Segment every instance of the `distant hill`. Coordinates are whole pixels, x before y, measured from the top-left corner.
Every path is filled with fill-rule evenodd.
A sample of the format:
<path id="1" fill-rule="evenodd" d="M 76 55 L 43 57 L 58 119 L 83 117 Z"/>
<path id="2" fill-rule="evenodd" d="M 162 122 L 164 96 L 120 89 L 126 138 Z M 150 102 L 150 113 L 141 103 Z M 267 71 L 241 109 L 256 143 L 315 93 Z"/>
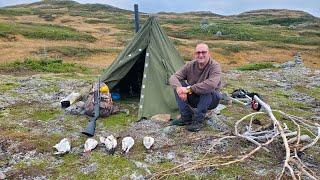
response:
<path id="1" fill-rule="evenodd" d="M 262 9 L 258 10 L 254 10 L 241 13 L 238 15 L 235 16 L 269 16 L 276 17 L 281 18 L 279 17 L 284 17 L 288 18 L 288 17 L 292 18 L 296 18 L 300 17 L 313 19 L 315 18 L 317 18 L 312 15 L 306 12 L 297 10 L 279 9 Z"/>
<path id="2" fill-rule="evenodd" d="M 112 12 L 116 12 L 131 13 L 134 11 L 123 9 L 106 4 L 81 4 L 75 1 L 69 0 L 44 0 L 42 1 L 28 4 L 24 4 L 12 6 L 8 6 L 4 8 L 32 8 L 42 10 L 53 10 L 66 9 L 69 11 L 85 11 L 94 12 L 99 11 Z M 210 11 L 193 11 L 181 13 L 171 12 L 159 12 L 156 14 L 187 15 L 199 16 L 214 17 L 239 17 L 239 18 L 259 16 L 265 16 L 277 18 L 293 18 L 316 19 L 320 19 L 306 12 L 297 10 L 281 9 L 261 9 L 259 10 L 254 10 L 245 12 L 235 15 L 226 16 L 214 13 Z"/>
<path id="3" fill-rule="evenodd" d="M 104 66 L 111 63 L 121 50 L 132 39 L 134 32 L 134 12 L 105 4 L 81 4 L 77 2 L 68 0 L 44 0 L 44 1 L 0 8 L 0 47 L 2 47 L 0 54 L 0 61 L 7 61 L 22 60 L 30 57 L 34 58 L 43 57 L 59 58 L 72 62 Z M 192 59 L 194 46 L 199 41 L 207 43 L 212 49 L 214 57 L 220 60 L 224 69 L 230 68 L 253 62 L 283 62 L 291 59 L 297 51 L 303 55 L 304 63 L 310 67 L 320 67 L 319 59 L 320 55 L 320 31 L 320 19 L 302 11 L 283 9 L 263 9 L 248 11 L 235 15 L 225 16 L 209 11 L 199 11 L 179 13 L 173 12 L 160 12 L 151 15 L 157 16 L 159 22 L 185 60 Z M 144 23 L 150 14 L 140 12 L 140 25 Z"/>
<path id="4" fill-rule="evenodd" d="M 65 8 L 71 11 L 81 11 L 79 10 L 95 12 L 96 11 L 118 12 L 122 12 L 127 13 L 132 11 L 119 8 L 110 5 L 104 4 L 81 4 L 75 1 L 67 0 L 46 0 L 42 1 L 29 4 L 25 4 L 13 6 L 9 6 L 5 8 L 17 8 L 21 7 L 30 8 L 34 8 L 46 10 L 52 9 L 50 10 L 57 9 Z"/>

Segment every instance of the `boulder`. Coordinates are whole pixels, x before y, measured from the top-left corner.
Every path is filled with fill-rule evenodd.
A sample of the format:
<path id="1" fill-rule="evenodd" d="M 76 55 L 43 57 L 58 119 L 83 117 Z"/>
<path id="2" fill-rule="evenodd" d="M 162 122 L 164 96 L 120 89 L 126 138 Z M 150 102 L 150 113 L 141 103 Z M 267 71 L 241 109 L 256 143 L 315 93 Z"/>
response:
<path id="1" fill-rule="evenodd" d="M 170 114 L 158 114 L 153 116 L 152 115 L 151 120 L 155 120 L 168 122 L 169 121 L 171 117 Z"/>

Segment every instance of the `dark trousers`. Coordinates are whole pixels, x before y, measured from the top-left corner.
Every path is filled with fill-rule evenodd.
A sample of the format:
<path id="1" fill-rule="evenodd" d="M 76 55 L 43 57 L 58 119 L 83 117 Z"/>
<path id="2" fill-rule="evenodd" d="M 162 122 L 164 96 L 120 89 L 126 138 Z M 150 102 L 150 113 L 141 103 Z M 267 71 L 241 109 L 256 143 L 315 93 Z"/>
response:
<path id="1" fill-rule="evenodd" d="M 175 89 L 174 92 L 179 109 L 181 116 L 182 120 L 190 121 L 190 120 L 194 121 L 203 122 L 207 111 L 209 109 L 213 109 L 217 107 L 221 98 L 221 96 L 219 92 L 218 91 L 214 91 L 210 93 L 206 94 L 197 94 L 193 93 L 187 95 L 187 101 L 184 101 L 180 99 Z M 186 82 L 182 81 L 181 83 L 183 87 L 189 86 Z M 193 111 L 192 108 L 196 108 Z"/>

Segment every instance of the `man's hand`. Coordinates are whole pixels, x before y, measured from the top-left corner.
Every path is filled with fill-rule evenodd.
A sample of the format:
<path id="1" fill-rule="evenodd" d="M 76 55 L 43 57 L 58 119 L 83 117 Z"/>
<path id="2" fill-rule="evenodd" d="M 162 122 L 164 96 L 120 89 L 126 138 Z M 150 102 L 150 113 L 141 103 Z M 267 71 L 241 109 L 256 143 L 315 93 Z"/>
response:
<path id="1" fill-rule="evenodd" d="M 187 94 L 183 94 L 179 95 L 180 99 L 184 101 L 187 101 Z"/>
<path id="2" fill-rule="evenodd" d="M 182 99 L 184 101 L 188 100 L 187 99 L 187 94 L 188 92 L 186 87 L 177 87 L 176 90 L 177 93 L 181 100 Z"/>

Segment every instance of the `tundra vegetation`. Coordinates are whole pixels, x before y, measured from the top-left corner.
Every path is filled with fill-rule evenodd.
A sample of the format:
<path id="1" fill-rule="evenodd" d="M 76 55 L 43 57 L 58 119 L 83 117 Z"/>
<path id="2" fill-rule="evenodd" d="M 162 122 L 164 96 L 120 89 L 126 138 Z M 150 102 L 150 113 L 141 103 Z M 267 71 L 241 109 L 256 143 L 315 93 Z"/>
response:
<path id="1" fill-rule="evenodd" d="M 222 141 L 207 154 L 215 139 L 219 139 L 223 135 L 234 135 L 234 127 L 237 121 L 253 111 L 235 103 L 222 111 L 218 118 L 223 120 L 228 128 L 223 134 L 213 126 L 209 125 L 202 131 L 196 134 L 187 132 L 184 128 L 167 126 L 166 122 L 150 121 L 137 121 L 137 99 L 122 100 L 115 102 L 120 108 L 127 111 L 97 121 L 97 135 L 113 134 L 121 143 L 121 138 L 129 135 L 135 138 L 136 142 L 128 155 L 121 155 L 119 146 L 114 155 L 109 155 L 100 144 L 90 155 L 83 154 L 83 145 L 86 139 L 80 132 L 87 125 L 88 117 L 79 115 L 73 115 L 59 108 L 59 100 L 74 91 L 78 91 L 82 88 L 89 87 L 99 74 L 113 61 L 134 35 L 133 12 L 106 5 L 94 4 L 82 4 L 72 1 L 45 0 L 36 3 L 0 8 L 0 105 L 0 173 L 5 174 L 8 179 L 27 178 L 107 179 L 150 177 L 155 174 L 172 179 L 193 179 L 199 177 L 205 179 L 248 179 L 254 177 L 258 179 L 274 179 L 281 173 L 286 150 L 280 138 L 266 147 L 271 151 L 261 150 L 243 161 L 225 166 L 194 168 L 195 164 L 183 167 L 193 169 L 185 172 L 177 168 L 178 177 L 171 172 L 163 172 L 189 161 L 202 160 L 205 154 L 208 159 L 218 157 L 217 163 L 226 163 L 229 156 L 238 157 L 251 151 L 257 146 L 244 139 Z M 320 19 L 302 11 L 284 10 L 256 10 L 230 16 L 223 16 L 208 12 L 168 13 L 162 12 L 157 14 L 158 19 L 172 42 L 186 61 L 192 60 L 193 49 L 198 42 L 206 42 L 212 50 L 212 56 L 220 62 L 223 68 L 224 86 L 222 91 L 230 94 L 234 89 L 243 88 L 251 92 L 259 92 L 272 109 L 276 109 L 305 119 L 312 123 L 319 123 L 320 35 Z M 317 142 L 310 148 L 297 155 L 319 178 L 320 159 L 318 155 L 320 146 Z M 62 156 L 54 156 L 52 146 L 65 137 L 70 139 L 72 148 L 71 152 Z M 299 68 L 284 69 L 274 65 L 292 60 L 296 51 L 301 53 L 304 65 Z M 149 152 L 144 149 L 142 141 L 144 135 L 153 136 L 156 144 Z M 278 120 L 285 123 L 289 129 L 295 130 L 296 126 L 290 119 L 278 113 L 274 113 Z M 265 116 L 257 115 L 254 122 L 265 126 L 268 122 Z M 301 127 L 301 133 L 316 138 L 306 128 Z M 149 15 L 140 13 L 141 25 Z M 290 178 L 290 172 L 286 171 L 283 178 Z"/>

